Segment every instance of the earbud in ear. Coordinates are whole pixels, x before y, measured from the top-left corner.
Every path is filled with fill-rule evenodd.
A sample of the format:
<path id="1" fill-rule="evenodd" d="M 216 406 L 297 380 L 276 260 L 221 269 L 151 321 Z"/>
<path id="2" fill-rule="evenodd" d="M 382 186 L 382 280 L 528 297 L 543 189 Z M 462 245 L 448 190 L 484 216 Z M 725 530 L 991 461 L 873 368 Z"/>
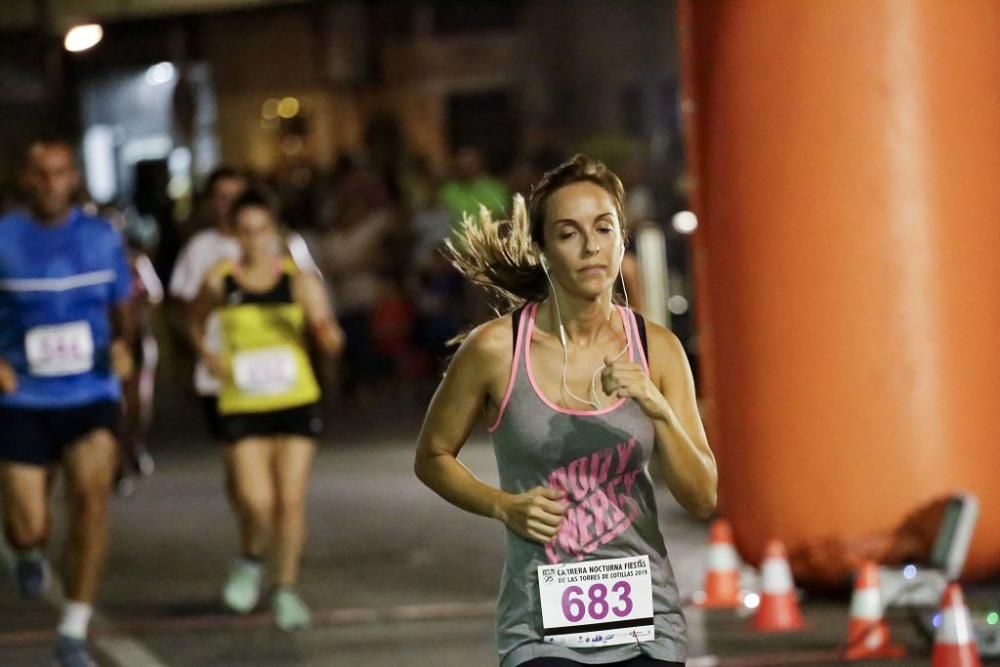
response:
<path id="1" fill-rule="evenodd" d="M 626 249 L 624 241 L 623 241 L 620 246 L 619 259 L 620 263 L 623 260 L 625 255 Z"/>
<path id="2" fill-rule="evenodd" d="M 541 267 L 547 272 L 549 268 L 547 259 L 544 253 L 539 254 L 540 263 Z"/>

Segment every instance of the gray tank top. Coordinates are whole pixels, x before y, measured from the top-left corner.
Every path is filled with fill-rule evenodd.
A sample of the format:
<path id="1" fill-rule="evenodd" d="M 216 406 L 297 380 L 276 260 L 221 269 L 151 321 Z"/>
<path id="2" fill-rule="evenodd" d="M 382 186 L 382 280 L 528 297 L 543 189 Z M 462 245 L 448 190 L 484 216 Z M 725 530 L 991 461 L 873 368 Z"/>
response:
<path id="1" fill-rule="evenodd" d="M 498 597 L 497 620 L 497 643 L 501 667 L 513 667 L 538 657 L 559 657 L 591 664 L 614 662 L 644 655 L 657 659 L 682 662 L 686 659 L 686 628 L 673 572 L 658 524 L 653 483 L 648 470 L 655 435 L 652 422 L 632 399 L 621 399 L 600 410 L 571 410 L 559 407 L 541 393 L 532 375 L 530 345 L 538 304 L 530 304 L 523 310 L 515 340 L 511 377 L 496 421 L 490 428 L 502 490 L 516 494 L 543 484 L 565 490 L 568 510 L 557 537 L 546 546 L 506 532 L 506 558 Z M 648 555 L 652 585 L 655 635 L 653 640 L 598 648 L 573 648 L 544 641 L 537 566 Z M 625 326 L 630 359 L 648 368 L 633 312 L 617 306 Z"/>

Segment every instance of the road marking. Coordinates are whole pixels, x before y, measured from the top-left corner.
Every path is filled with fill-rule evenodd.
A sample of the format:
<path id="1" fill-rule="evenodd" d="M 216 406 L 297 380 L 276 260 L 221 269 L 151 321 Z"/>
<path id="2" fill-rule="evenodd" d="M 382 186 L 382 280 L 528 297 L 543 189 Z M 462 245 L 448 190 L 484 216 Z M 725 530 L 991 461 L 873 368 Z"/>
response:
<path id="1" fill-rule="evenodd" d="M 145 646 L 131 637 L 108 619 L 95 610 L 93 617 L 93 623 L 101 628 L 99 633 L 92 633 L 91 643 L 118 667 L 168 667 Z M 0 635 L 0 647 L 17 643 L 35 643 L 41 640 L 51 642 L 54 638 L 54 632 L 23 632 Z M 43 599 L 57 610 L 63 609 L 65 598 L 58 578 L 53 571 L 50 583 Z M 0 538 L 0 560 L 4 561 L 9 571 L 14 572 L 15 557 L 4 540 Z M 9 639 L 14 640 L 9 644 L 4 640 Z M 33 641 L 24 642 L 25 638 Z"/>
<path id="2" fill-rule="evenodd" d="M 119 639 L 138 635 L 184 633 L 197 631 L 258 629 L 273 626 L 274 621 L 270 613 L 264 611 L 245 615 L 237 615 L 226 613 L 188 616 L 175 618 L 151 618 L 111 624 L 104 621 L 91 633 L 96 642 L 106 642 L 121 655 L 131 655 L 132 647 L 122 647 Z M 313 611 L 313 627 L 329 627 L 385 623 L 483 618 L 492 618 L 495 613 L 495 600 L 476 602 L 448 602 L 417 605 L 402 605 L 379 608 L 345 608 Z M 53 631 L 23 631 L 0 633 L 0 648 L 35 644 L 53 641 Z M 123 667 L 139 664 L 155 667 L 163 663 L 130 663 L 123 663 Z"/>

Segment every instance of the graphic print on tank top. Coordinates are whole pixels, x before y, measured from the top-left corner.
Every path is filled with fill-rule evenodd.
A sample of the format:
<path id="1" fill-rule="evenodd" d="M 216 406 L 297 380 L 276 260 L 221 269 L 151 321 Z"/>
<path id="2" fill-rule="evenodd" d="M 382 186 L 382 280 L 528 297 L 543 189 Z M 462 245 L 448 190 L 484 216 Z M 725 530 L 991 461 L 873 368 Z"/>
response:
<path id="1" fill-rule="evenodd" d="M 582 560 L 602 545 L 610 542 L 630 528 L 639 514 L 640 506 L 632 494 L 635 482 L 641 471 L 639 458 L 635 456 L 636 438 L 632 438 L 588 455 L 581 456 L 548 474 L 548 486 L 564 491 L 568 509 L 555 539 L 546 545 L 545 550 L 549 563 L 554 564 L 575 560 Z"/>

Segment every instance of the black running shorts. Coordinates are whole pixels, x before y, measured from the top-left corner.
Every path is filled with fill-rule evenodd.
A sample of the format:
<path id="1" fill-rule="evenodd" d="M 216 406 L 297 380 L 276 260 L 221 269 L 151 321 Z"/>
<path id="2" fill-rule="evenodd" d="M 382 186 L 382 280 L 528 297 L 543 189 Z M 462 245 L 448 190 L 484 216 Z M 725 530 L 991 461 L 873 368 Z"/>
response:
<path id="1" fill-rule="evenodd" d="M 263 412 L 224 414 L 219 415 L 219 427 L 222 440 L 228 444 L 249 437 L 299 436 L 313 438 L 321 434 L 324 426 L 319 405 L 314 403 L 286 409 Z"/>
<path id="2" fill-rule="evenodd" d="M 105 429 L 117 434 L 121 419 L 121 407 L 117 401 L 100 401 L 94 403 L 65 408 L 29 408 L 0 405 L 0 460 L 4 461 L 46 466 L 60 461 L 65 448 L 97 430 Z"/>

